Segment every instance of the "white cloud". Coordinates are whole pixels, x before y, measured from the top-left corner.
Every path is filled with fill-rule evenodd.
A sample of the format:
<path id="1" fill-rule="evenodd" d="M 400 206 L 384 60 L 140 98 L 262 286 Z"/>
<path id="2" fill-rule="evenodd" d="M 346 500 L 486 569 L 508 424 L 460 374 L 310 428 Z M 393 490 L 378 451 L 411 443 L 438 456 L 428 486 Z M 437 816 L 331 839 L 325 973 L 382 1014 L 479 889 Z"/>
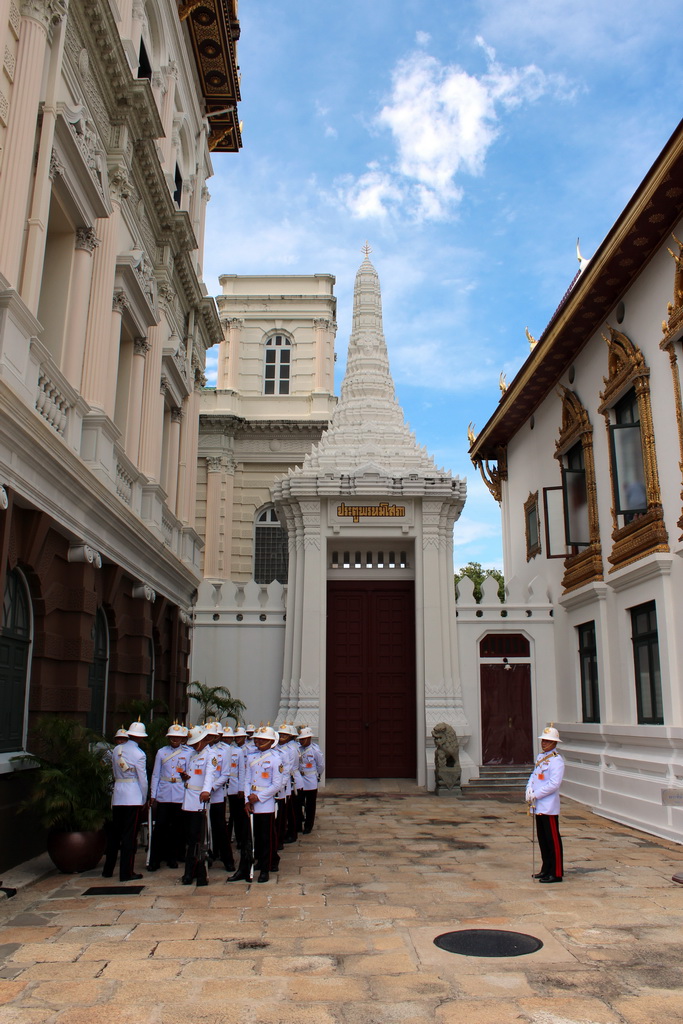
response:
<path id="1" fill-rule="evenodd" d="M 455 65 L 446 65 L 419 48 L 397 63 L 393 72 L 391 95 L 376 117 L 375 125 L 390 131 L 396 151 L 395 161 L 386 168 L 375 162 L 356 180 L 344 178 L 338 182 L 338 191 L 352 216 L 359 218 L 382 218 L 399 208 L 418 221 L 448 219 L 464 193 L 454 179 L 461 174 L 480 175 L 483 171 L 487 153 L 501 130 L 500 114 L 526 103 L 533 103 L 549 92 L 567 99 L 572 93 L 563 76 L 547 74 L 535 65 L 506 68 L 497 61 L 495 51 L 480 37 L 476 39 L 487 60 L 486 73 L 476 76 Z"/>
<path id="2" fill-rule="evenodd" d="M 427 46 L 431 40 L 431 36 L 429 33 L 422 31 L 418 31 L 416 34 L 416 45 L 423 47 Z"/>

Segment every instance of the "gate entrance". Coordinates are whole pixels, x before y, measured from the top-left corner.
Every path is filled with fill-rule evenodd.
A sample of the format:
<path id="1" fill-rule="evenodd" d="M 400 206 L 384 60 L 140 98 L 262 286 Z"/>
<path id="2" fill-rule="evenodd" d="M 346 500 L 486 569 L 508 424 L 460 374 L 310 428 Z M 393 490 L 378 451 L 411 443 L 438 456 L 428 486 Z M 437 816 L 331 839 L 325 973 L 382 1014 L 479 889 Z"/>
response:
<path id="1" fill-rule="evenodd" d="M 326 773 L 329 778 L 414 778 L 416 774 L 416 692 L 414 582 L 406 580 L 355 581 L 329 581 L 327 585 L 327 628 Z"/>

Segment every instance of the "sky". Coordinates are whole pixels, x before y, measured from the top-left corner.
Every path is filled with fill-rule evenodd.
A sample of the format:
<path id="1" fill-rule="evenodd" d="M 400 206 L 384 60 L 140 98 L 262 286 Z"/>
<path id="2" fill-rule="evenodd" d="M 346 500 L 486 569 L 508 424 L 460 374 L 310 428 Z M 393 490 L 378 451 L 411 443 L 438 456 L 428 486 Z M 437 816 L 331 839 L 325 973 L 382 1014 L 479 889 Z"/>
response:
<path id="1" fill-rule="evenodd" d="M 454 535 L 456 568 L 472 561 L 503 569 L 499 508 L 468 458 L 467 426 L 480 430 L 497 407 L 501 371 L 510 381 L 530 352 L 524 328 L 539 338 L 577 270 L 576 241 L 585 258 L 593 254 L 677 125 L 683 112 L 677 95 L 680 72 L 675 32 L 681 10 L 670 0 L 405 0 L 240 0 L 238 59 L 241 71 L 243 149 L 237 154 L 214 154 L 203 275 L 210 293 L 219 294 L 219 274 L 334 274 L 338 301 L 337 394 L 343 377 L 350 331 L 354 280 L 366 239 L 381 282 L 385 333 L 397 396 L 413 431 L 441 467 L 468 480 L 468 498 Z M 209 384 L 215 383 L 215 348 L 206 359 Z"/>

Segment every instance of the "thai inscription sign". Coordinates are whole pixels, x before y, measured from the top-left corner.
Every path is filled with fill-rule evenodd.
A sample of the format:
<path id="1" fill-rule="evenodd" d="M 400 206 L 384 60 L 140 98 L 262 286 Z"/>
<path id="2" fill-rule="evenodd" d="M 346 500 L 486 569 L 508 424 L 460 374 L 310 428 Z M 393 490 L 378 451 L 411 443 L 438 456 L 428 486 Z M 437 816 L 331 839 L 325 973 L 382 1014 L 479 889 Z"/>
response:
<path id="1" fill-rule="evenodd" d="M 385 502 L 375 505 L 347 505 L 343 502 L 337 506 L 336 512 L 338 517 L 343 518 L 351 518 L 354 523 L 358 523 L 361 518 L 405 518 L 406 514 L 406 506 L 392 505 Z"/>

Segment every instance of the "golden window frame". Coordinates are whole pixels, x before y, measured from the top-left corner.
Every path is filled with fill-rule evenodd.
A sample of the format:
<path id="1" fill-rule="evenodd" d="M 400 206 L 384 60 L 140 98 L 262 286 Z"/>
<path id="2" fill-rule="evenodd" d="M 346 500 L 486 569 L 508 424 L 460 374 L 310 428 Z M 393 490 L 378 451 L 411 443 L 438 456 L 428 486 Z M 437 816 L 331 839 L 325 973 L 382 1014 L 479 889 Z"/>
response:
<path id="1" fill-rule="evenodd" d="M 588 583 L 605 579 L 600 536 L 593 438 L 593 429 L 588 412 L 581 402 L 577 394 L 564 386 L 559 384 L 558 392 L 562 400 L 562 417 L 560 434 L 556 444 L 555 458 L 562 464 L 562 459 L 577 443 L 581 442 L 584 461 L 588 510 L 589 544 L 581 550 L 565 557 L 565 571 L 562 583 L 565 594 Z"/>
<path id="2" fill-rule="evenodd" d="M 609 455 L 609 468 L 613 500 L 611 511 L 613 524 L 612 536 L 613 546 L 607 560 L 612 564 L 611 573 L 653 553 L 669 551 L 668 534 L 664 523 L 653 426 L 649 377 L 650 372 L 640 348 L 622 333 L 608 326 L 609 337 L 602 335 L 608 346 L 608 375 L 604 380 L 605 387 L 600 395 L 601 403 L 597 410 L 605 416 Z M 646 513 L 628 524 L 620 525 L 618 521 L 614 470 L 609 439 L 612 408 L 632 388 L 635 392 L 639 415 L 647 507 Z"/>

